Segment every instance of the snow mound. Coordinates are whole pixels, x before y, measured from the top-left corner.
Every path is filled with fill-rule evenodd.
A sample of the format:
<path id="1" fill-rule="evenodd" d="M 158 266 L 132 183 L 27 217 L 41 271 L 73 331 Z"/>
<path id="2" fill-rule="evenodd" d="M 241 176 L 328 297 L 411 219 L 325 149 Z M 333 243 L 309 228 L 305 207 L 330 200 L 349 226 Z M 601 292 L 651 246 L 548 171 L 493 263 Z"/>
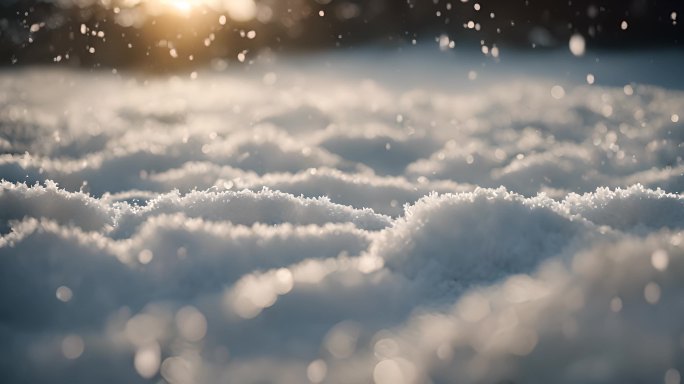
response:
<path id="1" fill-rule="evenodd" d="M 534 275 L 514 275 L 499 284 L 467 293 L 446 312 L 427 312 L 415 315 L 406 326 L 376 337 L 365 359 L 367 372 L 385 376 L 387 370 L 413 382 L 435 381 L 475 383 L 479 382 L 584 383 L 629 381 L 662 382 L 673 376 L 678 377 L 682 357 L 681 328 L 676 318 L 684 309 L 681 300 L 684 253 L 682 233 L 665 232 L 644 238 L 627 238 L 594 247 L 577 254 L 569 266 L 556 261 L 547 263 Z M 343 382 L 343 374 L 340 368 L 336 382 Z"/>
<path id="2" fill-rule="evenodd" d="M 587 196 L 569 195 L 564 201 L 564 205 L 570 213 L 578 214 L 599 225 L 606 225 L 624 231 L 638 231 L 647 233 L 662 228 L 681 229 L 684 224 L 684 201 L 681 195 L 667 193 L 661 190 L 656 191 L 647 189 L 640 185 L 636 185 L 626 189 L 609 190 L 605 188 L 601 188 Z"/>
<path id="3" fill-rule="evenodd" d="M 404 217 L 396 221 L 392 228 L 384 232 L 372 246 L 370 252 L 382 258 L 389 269 L 400 272 L 410 278 L 419 280 L 433 291 L 442 283 L 458 287 L 469 287 L 476 283 L 490 282 L 511 274 L 528 272 L 544 259 L 560 255 L 567 248 L 571 248 L 589 240 L 588 235 L 595 231 L 591 223 L 562 214 L 558 203 L 548 198 L 526 199 L 520 195 L 510 193 L 503 189 L 492 190 L 478 189 L 473 192 L 454 195 L 432 195 L 423 198 L 407 210 Z"/>

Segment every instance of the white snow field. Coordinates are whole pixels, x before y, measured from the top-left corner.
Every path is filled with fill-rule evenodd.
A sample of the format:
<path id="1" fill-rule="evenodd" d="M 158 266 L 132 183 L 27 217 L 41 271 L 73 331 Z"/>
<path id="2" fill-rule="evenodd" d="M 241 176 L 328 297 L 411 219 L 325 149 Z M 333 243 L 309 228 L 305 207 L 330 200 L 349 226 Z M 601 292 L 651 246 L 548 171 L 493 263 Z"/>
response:
<path id="1" fill-rule="evenodd" d="M 262 58 L 250 66 L 170 76 L 41 68 L 7 69 L 0 72 L 0 371 L 2 383 L 378 383 L 680 383 L 684 368 L 684 103 L 681 52 L 589 53 L 580 58 L 556 51 L 533 55 L 502 52 L 500 60 L 419 49 L 402 53 L 369 51 L 303 58 Z"/>

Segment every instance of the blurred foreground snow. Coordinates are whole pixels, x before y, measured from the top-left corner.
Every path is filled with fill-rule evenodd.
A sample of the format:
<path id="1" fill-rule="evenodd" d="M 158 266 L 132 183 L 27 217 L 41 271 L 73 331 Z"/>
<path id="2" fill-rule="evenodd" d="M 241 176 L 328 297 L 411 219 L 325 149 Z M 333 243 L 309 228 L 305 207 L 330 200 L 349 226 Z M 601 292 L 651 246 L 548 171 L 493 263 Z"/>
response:
<path id="1" fill-rule="evenodd" d="M 246 70 L 202 71 L 189 77 L 161 78 L 41 69 L 6 70 L 0 74 L 0 285 L 0 373 L 3 382 L 85 382 L 254 383 L 497 383 L 680 382 L 684 363 L 684 159 L 684 80 L 668 70 L 683 62 L 680 53 L 654 52 L 628 59 L 606 54 L 598 60 L 555 55 L 510 58 L 512 64 L 414 54 L 390 68 L 384 64 L 397 58 L 385 53 L 257 63 Z"/>

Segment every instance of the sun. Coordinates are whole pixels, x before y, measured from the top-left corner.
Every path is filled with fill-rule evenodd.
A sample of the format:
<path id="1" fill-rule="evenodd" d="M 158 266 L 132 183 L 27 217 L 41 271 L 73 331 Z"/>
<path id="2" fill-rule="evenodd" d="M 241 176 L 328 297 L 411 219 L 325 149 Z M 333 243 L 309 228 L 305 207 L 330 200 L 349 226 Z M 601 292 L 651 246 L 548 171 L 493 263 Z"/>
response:
<path id="1" fill-rule="evenodd" d="M 171 5 L 175 7 L 177 9 L 182 12 L 188 12 L 193 6 L 193 2 L 189 0 L 170 0 Z"/>
<path id="2" fill-rule="evenodd" d="M 194 9 L 199 8 L 209 8 L 216 12 L 225 12 L 233 20 L 240 22 L 244 22 L 253 19 L 256 15 L 257 8 L 254 0 L 145 0 L 144 3 L 154 12 L 171 12 L 187 16 L 191 14 Z"/>
<path id="3" fill-rule="evenodd" d="M 183 14 L 188 14 L 193 8 L 207 4 L 204 1 L 200 0 L 160 0 L 160 3 L 174 11 Z"/>
<path id="4" fill-rule="evenodd" d="M 194 5 L 194 1 L 190 0 L 166 0 L 167 4 L 182 13 L 186 13 L 190 11 L 193 7 Z"/>

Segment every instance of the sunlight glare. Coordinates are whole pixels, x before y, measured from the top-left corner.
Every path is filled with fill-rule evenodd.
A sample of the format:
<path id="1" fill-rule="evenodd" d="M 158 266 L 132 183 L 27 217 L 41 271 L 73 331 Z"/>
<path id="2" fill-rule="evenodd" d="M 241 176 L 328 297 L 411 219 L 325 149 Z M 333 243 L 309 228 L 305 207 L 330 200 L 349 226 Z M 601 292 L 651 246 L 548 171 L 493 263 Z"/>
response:
<path id="1" fill-rule="evenodd" d="M 153 14 L 165 12 L 171 12 L 185 16 L 188 16 L 195 8 L 209 8 L 217 12 L 227 12 L 228 16 L 234 21 L 239 22 L 246 22 L 252 20 L 256 15 L 257 11 L 257 7 L 254 0 L 148 0 L 143 2 L 147 5 L 148 10 Z"/>
<path id="2" fill-rule="evenodd" d="M 191 10 L 193 6 L 196 1 L 190 0 L 166 0 L 165 2 L 170 6 L 174 8 L 182 13 L 187 13 Z"/>

